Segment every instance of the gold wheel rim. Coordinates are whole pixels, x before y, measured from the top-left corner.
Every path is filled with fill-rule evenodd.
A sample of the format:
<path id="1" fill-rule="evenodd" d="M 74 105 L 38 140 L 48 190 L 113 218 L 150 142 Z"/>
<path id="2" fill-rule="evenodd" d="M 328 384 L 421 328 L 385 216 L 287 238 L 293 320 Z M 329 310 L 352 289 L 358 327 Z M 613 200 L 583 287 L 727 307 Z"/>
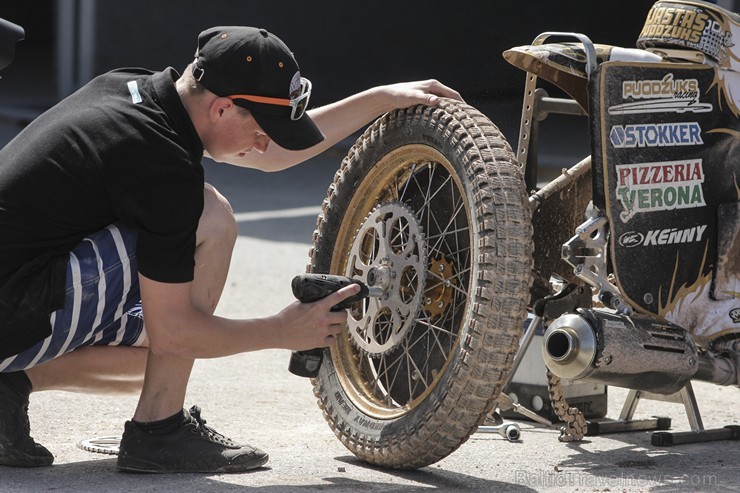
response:
<path id="1" fill-rule="evenodd" d="M 457 349 L 461 326 L 467 312 L 471 280 L 473 236 L 470 226 L 470 208 L 461 183 L 450 161 L 436 149 L 422 144 L 410 144 L 391 151 L 376 163 L 357 187 L 347 208 L 337 235 L 330 273 L 344 273 L 348 262 L 349 251 L 359 227 L 377 204 L 395 201 L 409 204 L 421 219 L 427 244 L 427 255 L 422 261 L 428 271 L 424 293 L 446 292 L 444 309 L 426 310 L 420 307 L 413 331 L 407 335 L 400 347 L 378 357 L 371 357 L 359 350 L 345 331 L 330 352 L 338 377 L 349 398 L 365 415 L 379 419 L 392 419 L 407 413 L 419 406 L 440 382 Z M 450 268 L 443 277 L 429 268 L 442 263 Z"/>

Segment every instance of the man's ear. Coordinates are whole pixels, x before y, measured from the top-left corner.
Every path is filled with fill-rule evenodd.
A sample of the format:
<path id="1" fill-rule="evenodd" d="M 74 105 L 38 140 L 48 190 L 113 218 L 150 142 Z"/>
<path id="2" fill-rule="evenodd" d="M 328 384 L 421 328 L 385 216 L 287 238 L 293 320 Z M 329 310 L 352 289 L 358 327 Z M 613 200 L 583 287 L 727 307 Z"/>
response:
<path id="1" fill-rule="evenodd" d="M 233 109 L 234 105 L 233 101 L 227 97 L 216 97 L 211 103 L 209 107 L 209 117 L 212 122 L 215 123 L 224 117 L 224 116 L 228 110 Z"/>

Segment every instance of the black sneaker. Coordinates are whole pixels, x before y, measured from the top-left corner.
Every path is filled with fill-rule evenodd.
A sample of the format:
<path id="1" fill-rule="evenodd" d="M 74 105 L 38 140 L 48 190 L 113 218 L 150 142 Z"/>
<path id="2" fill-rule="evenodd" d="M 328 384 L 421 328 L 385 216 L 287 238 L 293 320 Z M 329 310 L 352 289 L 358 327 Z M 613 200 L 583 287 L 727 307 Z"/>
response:
<path id="1" fill-rule="evenodd" d="M 170 473 L 197 472 L 202 473 L 223 473 L 242 472 L 260 467 L 268 461 L 268 455 L 260 449 L 245 445 L 239 445 L 206 425 L 206 421 L 201 418 L 199 406 L 193 406 L 186 414 L 186 422 L 174 432 L 160 435 L 147 433 L 130 420 L 125 423 L 124 431 L 120 444 L 117 465 L 119 470 L 131 472 Z"/>
<path id="2" fill-rule="evenodd" d="M 54 457 L 49 450 L 34 441 L 30 434 L 30 425 L 28 415 L 28 407 L 31 385 L 25 372 L 14 372 L 10 373 L 0 373 L 0 465 L 16 467 L 32 467 L 49 466 L 53 463 Z"/>

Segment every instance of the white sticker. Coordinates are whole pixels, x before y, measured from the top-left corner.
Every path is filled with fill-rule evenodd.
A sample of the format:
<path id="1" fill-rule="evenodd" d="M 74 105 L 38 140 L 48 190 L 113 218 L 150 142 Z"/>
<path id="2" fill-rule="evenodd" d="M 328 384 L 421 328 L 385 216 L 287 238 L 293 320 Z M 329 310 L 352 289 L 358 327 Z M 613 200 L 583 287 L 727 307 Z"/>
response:
<path id="1" fill-rule="evenodd" d="M 126 83 L 132 98 L 132 102 L 135 104 L 141 103 L 143 100 L 138 89 L 138 85 L 136 81 L 131 81 Z"/>

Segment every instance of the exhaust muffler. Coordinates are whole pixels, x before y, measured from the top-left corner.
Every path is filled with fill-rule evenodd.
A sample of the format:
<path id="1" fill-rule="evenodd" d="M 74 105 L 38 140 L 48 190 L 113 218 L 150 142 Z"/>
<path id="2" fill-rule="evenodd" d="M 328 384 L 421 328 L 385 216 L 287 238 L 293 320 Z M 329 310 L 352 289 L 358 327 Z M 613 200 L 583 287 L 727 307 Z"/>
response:
<path id="1" fill-rule="evenodd" d="M 579 309 L 576 313 L 562 315 L 550 324 L 543 337 L 543 356 L 547 367 L 559 377 L 575 380 L 587 380 L 615 386 L 667 395 L 678 392 L 692 377 L 726 385 L 737 384 L 737 372 L 734 364 L 730 364 L 728 359 L 701 355 L 689 333 L 677 325 L 646 318 L 632 317 L 594 310 Z"/>

